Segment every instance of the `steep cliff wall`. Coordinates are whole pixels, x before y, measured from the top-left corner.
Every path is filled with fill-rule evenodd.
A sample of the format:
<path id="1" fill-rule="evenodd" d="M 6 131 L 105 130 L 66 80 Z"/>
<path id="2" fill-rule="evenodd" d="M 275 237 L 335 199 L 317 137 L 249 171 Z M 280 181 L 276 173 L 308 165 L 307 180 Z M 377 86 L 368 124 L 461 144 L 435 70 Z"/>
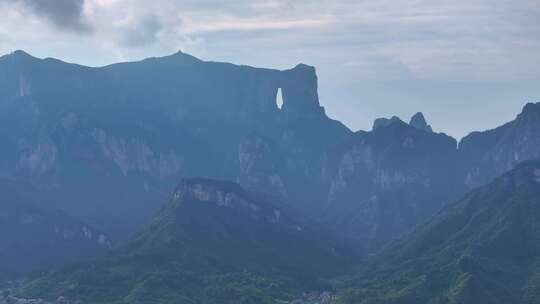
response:
<path id="1" fill-rule="evenodd" d="M 159 206 L 180 178 L 199 176 L 240 181 L 250 189 L 293 196 L 295 202 L 310 202 L 299 194 L 320 179 L 320 161 L 326 149 L 351 133 L 345 126 L 326 117 L 318 99 L 316 69 L 302 64 L 285 71 L 203 61 L 181 52 L 169 56 L 94 68 L 70 64 L 53 59 L 38 59 L 20 51 L 0 58 L 0 172 L 3 176 L 25 180 L 38 186 L 54 197 L 59 207 L 73 214 L 87 218 L 100 227 L 127 235 L 144 222 Z M 283 96 L 283 106 L 279 109 L 275 98 L 280 88 Z M 127 208 L 135 211 L 129 218 L 122 216 Z M 265 143 L 250 136 L 255 134 Z M 272 142 L 271 151 L 267 143 Z"/>

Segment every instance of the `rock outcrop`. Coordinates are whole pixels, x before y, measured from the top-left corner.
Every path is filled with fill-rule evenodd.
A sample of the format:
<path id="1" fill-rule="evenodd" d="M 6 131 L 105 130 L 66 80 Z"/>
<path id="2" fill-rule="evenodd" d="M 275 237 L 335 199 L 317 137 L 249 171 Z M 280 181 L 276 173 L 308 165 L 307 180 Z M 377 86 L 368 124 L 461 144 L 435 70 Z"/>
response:
<path id="1" fill-rule="evenodd" d="M 205 204 L 209 203 L 221 208 L 226 208 L 252 219 L 266 221 L 269 223 L 280 224 L 282 211 L 277 207 L 272 207 L 266 204 L 261 204 L 254 201 L 254 196 L 245 190 L 238 184 L 230 182 L 220 181 L 198 178 L 183 180 L 174 193 L 172 204 L 179 204 L 176 208 L 182 208 L 181 204 L 187 204 L 195 202 Z M 303 229 L 299 225 L 296 229 Z"/>
<path id="2" fill-rule="evenodd" d="M 245 297 L 245 290 L 250 290 L 249 302 L 260 303 L 274 299 L 270 302 L 284 302 L 286 298 L 292 299 L 287 293 L 293 286 L 289 282 L 299 282 L 298 286 L 308 286 L 319 281 L 310 278 L 323 278 L 348 268 L 355 253 L 346 247 L 344 243 L 326 230 L 298 215 L 292 216 L 291 212 L 266 201 L 264 197 L 246 190 L 236 183 L 201 178 L 183 179 L 175 190 L 170 200 L 143 231 L 105 258 L 81 263 L 45 274 L 25 285 L 21 293 L 29 296 L 54 298 L 60 294 L 81 299 L 86 303 L 112 303 L 127 299 L 134 303 L 146 302 L 151 299 L 157 303 L 187 303 L 191 302 L 228 303 L 232 304 Z M 330 293 L 322 297 L 329 298 Z"/>
<path id="3" fill-rule="evenodd" d="M 394 123 L 399 123 L 403 121 L 399 118 L 400 117 L 394 116 L 389 119 L 387 118 L 379 118 L 374 121 L 372 128 L 373 131 L 378 129 L 386 127 Z"/>
<path id="4" fill-rule="evenodd" d="M 408 124 L 396 117 L 375 120 L 372 131 L 353 133 L 342 124 L 327 117 L 318 99 L 316 68 L 303 64 L 284 71 L 204 61 L 181 52 L 169 56 L 94 68 L 70 64 L 53 59 L 37 59 L 21 51 L 0 58 L 0 176 L 33 184 L 47 196 L 55 199 L 56 206 L 74 216 L 84 217 L 94 227 L 111 232 L 117 238 L 124 238 L 140 228 L 159 207 L 181 178 L 197 176 L 237 181 L 249 190 L 272 195 L 317 219 L 323 218 L 344 234 L 379 243 L 394 238 L 430 215 L 451 198 L 464 192 L 465 186 L 472 187 L 485 183 L 523 160 L 539 157 L 539 104 L 528 104 L 515 121 L 491 131 L 473 133 L 462 140 L 458 150 L 454 139 L 434 132 L 422 113 L 415 114 Z M 281 109 L 276 103 L 276 94 L 281 90 L 283 98 Z M 126 210 L 133 210 L 129 217 L 124 216 Z"/>

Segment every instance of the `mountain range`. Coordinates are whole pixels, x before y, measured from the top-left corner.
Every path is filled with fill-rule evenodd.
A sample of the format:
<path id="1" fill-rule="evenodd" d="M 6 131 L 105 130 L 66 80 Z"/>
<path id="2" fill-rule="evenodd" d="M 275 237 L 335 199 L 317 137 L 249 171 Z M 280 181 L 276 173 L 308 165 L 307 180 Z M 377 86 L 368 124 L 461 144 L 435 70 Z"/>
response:
<path id="1" fill-rule="evenodd" d="M 21 276 L 28 272 L 58 265 L 84 257 L 89 257 L 105 253 L 113 245 L 106 234 L 59 210 L 51 209 L 47 202 L 42 200 L 39 192 L 32 186 L 8 180 L 0 180 L 1 205 L 0 212 L 0 262 L 0 281 Z"/>
<path id="2" fill-rule="evenodd" d="M 204 179 L 188 179 L 183 181 L 174 192 L 171 199 L 161 210 L 147 227 L 129 242 L 103 258 L 74 264 L 38 277 L 28 283 L 21 293 L 54 299 L 61 295 L 88 303 L 275 303 L 291 300 L 292 293 L 302 288 L 322 288 L 326 283 L 322 279 L 347 271 L 358 256 L 352 244 L 345 242 L 323 228 L 300 216 L 291 216 L 287 211 L 268 202 L 264 197 L 247 191 L 235 183 Z"/>
<path id="3" fill-rule="evenodd" d="M 285 193 L 300 205 L 311 204 L 310 199 L 320 197 L 318 193 L 306 198 L 302 188 L 318 189 L 319 160 L 325 149 L 337 143 L 351 133 L 344 125 L 327 117 L 318 100 L 315 68 L 301 64 L 290 70 L 282 71 L 254 68 L 223 63 L 205 62 L 181 52 L 162 58 L 152 58 L 138 62 L 117 64 L 101 68 L 91 68 L 65 63 L 55 59 L 37 59 L 20 50 L 0 58 L 0 111 L 2 128 L 0 139 L 3 143 L 0 153 L 2 175 L 34 184 L 54 201 L 58 207 L 124 239 L 142 226 L 166 199 L 180 178 L 201 176 L 230 180 L 243 180 L 249 188 Z M 282 109 L 277 108 L 276 97 L 280 88 L 283 96 Z M 125 209 L 131 209 L 130 217 L 123 217 Z"/>
<path id="4" fill-rule="evenodd" d="M 539 248 L 540 200 L 540 161 L 529 161 L 519 164 L 516 168 L 496 179 L 491 183 L 469 192 L 460 200 L 447 206 L 426 223 L 421 225 L 413 232 L 387 248 L 371 261 L 365 264 L 366 269 L 360 270 L 361 276 L 347 283 L 362 288 L 351 288 L 342 303 L 459 303 L 464 304 L 483 303 L 487 304 L 504 303 L 538 303 L 540 296 Z"/>
<path id="5" fill-rule="evenodd" d="M 301 63 L 289 70 L 276 70 L 200 60 L 181 51 L 169 56 L 94 68 L 68 63 L 52 58 L 38 59 L 20 50 L 0 58 L 0 211 L 0 225 L 19 234 L 0 233 L 2 243 L 11 245 L 0 247 L 0 257 L 9 267 L 0 280 L 14 278 L 53 265 L 69 265 L 35 275 L 21 287 L 24 294 L 52 298 L 63 295 L 93 303 L 148 303 L 148 296 L 160 303 L 219 303 L 247 295 L 243 303 L 279 303 L 292 300 L 301 290 L 339 289 L 341 299 L 353 303 L 439 303 L 473 303 L 483 297 L 518 300 L 517 288 L 529 288 L 522 268 L 517 259 L 505 261 L 514 268 L 500 269 L 502 279 L 515 269 L 515 286 L 507 290 L 497 287 L 500 282 L 480 281 L 487 275 L 451 267 L 457 255 L 471 250 L 465 244 L 491 241 L 489 234 L 507 229 L 496 223 L 519 219 L 497 217 L 511 200 L 535 195 L 533 182 L 515 189 L 500 181 L 518 179 L 524 184 L 534 162 L 519 163 L 540 158 L 540 103 L 527 103 L 516 119 L 492 130 L 471 133 L 460 141 L 437 131 L 420 111 L 407 122 L 396 117 L 376 119 L 371 130 L 354 132 L 339 122 L 328 117 L 318 99 L 316 68 Z M 444 236 L 458 234 L 474 215 L 489 217 L 489 229 L 478 224 L 465 232 L 469 238 L 445 240 Z M 481 263 L 504 263 L 498 256 L 490 260 L 481 253 L 466 261 L 487 271 L 496 271 Z M 460 222 L 445 231 L 444 222 L 463 208 Z M 449 273 L 433 279 L 422 276 L 448 266 Z M 283 104 L 278 106 L 277 95 L 282 94 Z M 484 295 L 485 290 L 496 291 L 497 295 Z M 350 274 L 355 264 L 359 268 L 356 275 Z M 410 254 L 411 246 L 422 248 Z M 424 282 L 439 282 L 436 288 Z M 436 242 L 448 242 L 448 249 Z M 33 248 L 49 248 L 40 253 Z M 352 278 L 339 277 L 348 273 Z"/>

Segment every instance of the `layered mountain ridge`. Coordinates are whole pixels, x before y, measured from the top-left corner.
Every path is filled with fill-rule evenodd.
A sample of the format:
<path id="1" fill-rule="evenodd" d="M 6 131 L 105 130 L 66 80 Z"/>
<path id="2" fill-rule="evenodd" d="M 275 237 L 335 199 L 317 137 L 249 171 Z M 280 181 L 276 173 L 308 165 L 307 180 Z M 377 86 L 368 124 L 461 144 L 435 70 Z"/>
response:
<path id="1" fill-rule="evenodd" d="M 107 257 L 93 261 L 78 263 L 43 275 L 27 283 L 21 293 L 28 296 L 54 299 L 60 296 L 81 300 L 85 303 L 218 303 L 278 303 L 288 300 L 299 288 L 320 287 L 321 279 L 347 270 L 356 254 L 338 238 L 309 221 L 293 217 L 286 211 L 267 202 L 257 194 L 247 191 L 236 183 L 204 179 L 189 179 L 183 181 L 174 192 L 169 203 L 165 205 L 146 229 L 125 245 L 118 248 Z"/>
<path id="2" fill-rule="evenodd" d="M 453 201 L 469 190 L 487 183 L 522 161 L 539 158 L 540 144 L 540 103 L 528 103 L 515 120 L 495 129 L 483 132 L 473 132 L 459 142 L 444 133 L 435 133 L 421 112 L 415 114 L 408 125 L 397 117 L 376 119 L 372 131 L 357 131 L 341 144 L 328 151 L 323 172 L 328 181 L 328 204 L 324 220 L 338 231 L 372 244 L 366 246 L 375 248 L 402 235 L 427 219 L 449 202 Z"/>
<path id="3" fill-rule="evenodd" d="M 491 183 L 466 194 L 461 200 L 446 207 L 432 219 L 401 240 L 390 246 L 379 255 L 366 264 L 359 277 L 352 284 L 360 288 L 351 290 L 344 298 L 344 303 L 458 303 L 462 304 L 485 303 L 537 303 L 540 293 L 538 278 L 538 260 L 540 256 L 538 225 L 540 221 L 540 161 L 529 161 L 521 164 L 511 171 L 496 179 Z"/>
<path id="4" fill-rule="evenodd" d="M 488 183 L 523 160 L 538 158 L 540 149 L 540 103 L 527 105 L 514 121 L 489 131 L 472 133 L 459 143 L 447 134 L 435 132 L 420 111 L 406 123 L 397 117 L 377 119 L 371 131 L 353 132 L 339 122 L 328 117 L 319 101 L 316 68 L 303 64 L 282 71 L 201 60 L 181 52 L 168 56 L 93 68 L 64 62 L 56 59 L 37 59 L 21 51 L 0 58 L 0 177 L 37 188 L 41 199 L 52 210 L 58 209 L 118 239 L 125 240 L 142 228 L 161 207 L 180 179 L 198 177 L 238 182 L 248 193 L 258 193 L 282 208 L 294 209 L 287 221 L 294 223 L 300 218 L 309 217 L 344 237 L 356 239 L 355 247 L 373 252 L 410 231 L 469 190 Z M 154 237 L 139 238 L 140 248 L 152 248 Z M 251 208 L 246 208 L 241 215 L 260 224 Z M 212 201 L 228 204 L 224 193 L 210 196 Z M 175 235 L 170 226 L 157 225 L 170 233 L 155 237 L 160 244 L 164 235 Z M 258 219 L 275 217 L 274 209 L 262 209 L 266 215 Z M 234 204 L 250 200 L 237 193 Z M 278 107 L 276 99 L 278 92 L 282 92 L 283 106 Z M 206 205 L 190 205 L 196 215 Z M 296 234 L 280 225 L 290 235 Z"/>
<path id="5" fill-rule="evenodd" d="M 325 149 L 351 133 L 345 126 L 328 118 L 319 103 L 315 68 L 300 64 L 293 69 L 282 71 L 203 61 L 182 52 L 161 58 L 151 58 L 138 62 L 116 64 L 100 68 L 90 68 L 50 59 L 38 59 L 20 51 L 0 58 L 0 111 L 1 125 L 0 138 L 2 142 L 0 168 L 3 175 L 37 185 L 62 208 L 122 237 L 134 232 L 159 206 L 156 202 L 163 200 L 181 177 L 200 176 L 233 180 L 241 179 L 244 157 L 240 157 L 239 145 L 253 135 L 275 142 L 283 153 L 284 164 L 269 178 L 262 176 L 264 183 L 250 185 L 262 190 L 277 179 L 290 180 L 283 188 L 299 203 L 311 201 L 301 196 L 299 188 L 318 184 L 313 175 L 320 171 L 319 160 Z M 283 94 L 283 106 L 279 109 L 276 103 L 278 88 Z M 127 219 L 121 215 L 127 207 L 135 212 Z M 87 188 L 88 183 L 100 189 L 99 193 Z"/>
<path id="6" fill-rule="evenodd" d="M 358 131 L 346 142 L 332 150 L 326 162 L 326 173 L 330 180 L 326 222 L 338 231 L 363 240 L 375 248 L 395 238 L 428 218 L 464 190 L 460 182 L 460 171 L 455 167 L 459 160 L 456 140 L 442 133 L 435 133 L 426 128 L 427 124 L 417 125 L 408 124 L 396 117 L 385 120 L 377 120 L 371 132 Z"/>

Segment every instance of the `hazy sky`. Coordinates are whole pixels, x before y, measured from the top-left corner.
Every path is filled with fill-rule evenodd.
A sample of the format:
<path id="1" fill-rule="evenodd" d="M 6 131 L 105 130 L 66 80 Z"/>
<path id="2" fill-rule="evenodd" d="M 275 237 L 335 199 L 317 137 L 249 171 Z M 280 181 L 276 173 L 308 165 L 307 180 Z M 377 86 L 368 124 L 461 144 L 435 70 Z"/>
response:
<path id="1" fill-rule="evenodd" d="M 353 129 L 369 129 L 375 117 L 397 115 L 406 120 L 417 111 L 423 111 L 434 129 L 459 137 L 473 130 L 487 129 L 512 119 L 526 102 L 540 101 L 540 0 L 410 0 L 326 0 L 287 1 L 283 0 L 228 0 L 0 0 L 0 53 L 7 53 L 16 49 L 22 49 L 38 57 L 55 57 L 67 61 L 96 66 L 122 61 L 169 54 L 181 49 L 202 59 L 284 69 L 302 62 L 317 66 L 321 101 L 331 116 L 341 120 Z"/>

